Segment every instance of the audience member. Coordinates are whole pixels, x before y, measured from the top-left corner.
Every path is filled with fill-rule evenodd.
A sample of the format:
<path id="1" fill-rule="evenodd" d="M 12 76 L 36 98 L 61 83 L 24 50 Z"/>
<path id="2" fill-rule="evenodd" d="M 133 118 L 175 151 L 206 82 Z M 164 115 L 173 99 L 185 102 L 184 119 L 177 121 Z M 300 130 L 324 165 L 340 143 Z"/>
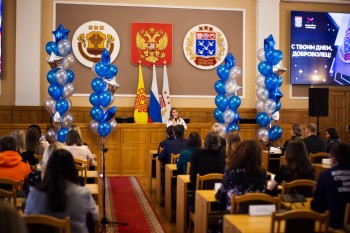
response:
<path id="1" fill-rule="evenodd" d="M 302 126 L 299 124 L 293 124 L 291 129 L 291 133 L 292 135 L 290 139 L 286 140 L 283 147 L 284 147 L 284 150 L 287 146 L 289 141 L 291 140 L 298 139 L 302 139 Z"/>
<path id="2" fill-rule="evenodd" d="M 187 168 L 187 163 L 190 162 L 191 162 L 192 155 L 194 151 L 195 151 L 201 147 L 201 139 L 199 134 L 195 132 L 191 132 L 188 137 L 187 142 L 187 149 L 182 151 L 180 154 L 179 158 L 177 162 L 177 174 L 186 174 Z"/>
<path id="3" fill-rule="evenodd" d="M 68 150 L 60 149 L 53 152 L 48 162 L 46 172 L 43 180 L 39 185 L 34 188 L 31 188 L 27 200 L 25 210 L 24 209 L 25 214 L 44 214 L 63 219 L 68 215 L 71 219 L 71 233 L 84 233 L 88 232 L 86 221 L 88 214 L 93 216 L 94 221 L 98 219 L 98 211 L 94 200 L 88 188 L 78 185 L 78 174 L 72 154 Z"/>
<path id="4" fill-rule="evenodd" d="M 3 233 L 27 233 L 27 227 L 24 221 L 21 217 L 18 212 L 14 207 L 3 201 L 0 201 L 0 232 Z"/>
<path id="5" fill-rule="evenodd" d="M 172 126 L 170 125 L 174 126 L 179 124 L 182 125 L 183 125 L 183 126 L 186 131 L 187 127 L 187 126 L 184 120 L 180 117 L 179 118 L 179 113 L 177 108 L 171 108 L 170 115 L 170 116 L 167 122 L 167 127 Z"/>
<path id="6" fill-rule="evenodd" d="M 28 175 L 31 171 L 30 169 L 30 165 L 26 162 L 22 161 L 22 157 L 20 155 L 16 150 L 16 141 L 13 137 L 9 136 L 5 136 L 0 138 L 0 177 L 5 178 L 9 178 L 9 179 L 26 181 Z"/>
<path id="7" fill-rule="evenodd" d="M 262 159 L 262 151 L 260 143 L 254 140 L 245 140 L 240 143 L 232 154 L 230 154 L 229 161 L 229 165 L 225 172 L 224 178 L 222 184 L 220 188 L 216 194 L 216 198 L 219 203 L 226 206 L 226 210 L 229 214 L 231 206 L 231 198 L 232 194 L 237 195 L 242 195 L 246 193 L 259 192 L 264 192 L 266 188 L 266 172 L 261 169 Z"/>
<path id="8" fill-rule="evenodd" d="M 78 132 L 79 135 L 83 142 L 83 144 L 87 146 L 87 143 L 84 142 L 82 135 L 81 130 L 79 126 L 73 124 L 73 126 L 72 124 L 70 130 L 74 130 Z"/>
<path id="9" fill-rule="evenodd" d="M 28 127 L 25 138 L 26 150 L 23 154 L 22 152 L 22 157 L 24 161 L 28 161 L 31 166 L 32 166 L 36 165 L 38 161 L 35 159 L 34 154 L 42 155 L 45 149 L 45 145 L 41 144 L 40 138 L 41 136 L 41 132 L 36 125 L 31 125 L 33 126 Z"/>
<path id="10" fill-rule="evenodd" d="M 40 162 L 41 168 L 41 178 L 43 178 L 44 174 L 46 169 L 47 163 L 50 157 L 53 153 L 55 151 L 59 149 L 67 149 L 67 146 L 64 144 L 58 141 L 55 142 L 50 144 L 46 149 L 43 155 L 43 158 L 41 164 Z"/>
<path id="11" fill-rule="evenodd" d="M 16 147 L 16 151 L 20 154 L 24 153 L 26 151 L 25 138 L 25 132 L 23 130 L 15 129 L 17 130 L 13 130 L 10 135 L 11 136 L 15 138 L 17 146 Z"/>
<path id="12" fill-rule="evenodd" d="M 220 148 L 223 152 L 225 155 L 226 157 L 226 139 L 223 137 L 225 137 L 225 133 L 226 133 L 223 129 L 219 123 L 214 123 L 211 128 L 211 132 L 213 132 L 219 135 L 220 139 Z"/>
<path id="13" fill-rule="evenodd" d="M 308 157 L 308 153 L 307 152 L 306 147 L 303 141 L 299 139 L 291 139 L 287 145 L 285 153 L 286 165 L 282 165 L 279 169 L 274 178 L 268 187 L 268 191 L 272 191 L 276 190 L 277 186 L 284 181 L 289 182 L 298 179 L 307 179 L 314 180 L 314 169 Z"/>
<path id="14" fill-rule="evenodd" d="M 226 155 L 228 159 L 233 153 L 235 149 L 242 140 L 241 141 L 240 132 L 237 130 L 231 130 L 231 131 L 227 133 L 226 137 L 227 141 L 227 146 Z"/>
<path id="15" fill-rule="evenodd" d="M 170 140 L 173 140 L 174 138 L 174 131 L 173 133 L 174 126 L 170 125 L 172 126 L 167 127 L 166 130 L 167 138 L 159 143 L 158 150 L 158 155 L 160 152 L 161 148 L 164 148 L 165 143 Z"/>
<path id="16" fill-rule="evenodd" d="M 67 134 L 66 140 L 67 150 L 70 151 L 75 159 L 80 159 L 89 161 L 90 166 L 96 166 L 97 164 L 91 152 L 87 146 L 83 145 L 83 142 L 79 135 L 77 131 L 73 130 L 70 130 Z"/>
<path id="17" fill-rule="evenodd" d="M 305 132 L 306 134 L 306 138 L 303 139 L 304 142 L 306 146 L 307 150 L 309 154 L 311 153 L 326 152 L 326 145 L 324 141 L 318 136 L 317 135 L 317 125 L 313 123 L 308 123 L 310 124 L 307 124 Z"/>
<path id="18" fill-rule="evenodd" d="M 341 141 L 339 135 L 339 134 L 336 128 L 328 128 L 326 131 L 326 139 L 327 137 L 326 146 L 326 152 L 329 152 L 332 146 L 340 142 Z"/>
<path id="19" fill-rule="evenodd" d="M 331 147 L 330 151 L 331 159 L 331 164 L 332 168 L 325 171 L 320 174 L 317 184 L 313 199 L 311 202 L 311 209 L 319 212 L 330 211 L 330 227 L 335 229 L 339 229 L 343 227 L 344 216 L 346 203 L 350 203 L 350 143 L 340 142 Z"/>

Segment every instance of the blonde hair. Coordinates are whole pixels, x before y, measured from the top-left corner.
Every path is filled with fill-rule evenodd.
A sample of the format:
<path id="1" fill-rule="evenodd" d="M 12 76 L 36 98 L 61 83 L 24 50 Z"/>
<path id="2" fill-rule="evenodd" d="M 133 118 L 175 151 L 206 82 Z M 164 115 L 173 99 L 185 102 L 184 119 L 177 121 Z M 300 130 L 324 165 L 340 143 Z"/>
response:
<path id="1" fill-rule="evenodd" d="M 44 153 L 42 162 L 42 166 L 46 166 L 47 163 L 50 157 L 55 150 L 62 149 L 66 149 L 66 145 L 58 141 L 51 143 L 46 149 Z"/>
<path id="2" fill-rule="evenodd" d="M 218 134 L 220 137 L 224 137 L 221 125 L 218 123 L 214 123 L 211 128 L 211 132 Z"/>
<path id="3" fill-rule="evenodd" d="M 10 135 L 11 136 L 16 139 L 16 150 L 17 152 L 22 153 L 25 151 L 26 151 L 25 136 L 25 132 L 23 130 L 17 129 L 15 130 L 13 130 Z"/>
<path id="4" fill-rule="evenodd" d="M 76 125 L 71 125 L 71 130 L 76 130 L 74 131 L 78 132 L 79 135 L 82 141 L 83 141 L 82 135 L 81 132 L 80 127 Z"/>

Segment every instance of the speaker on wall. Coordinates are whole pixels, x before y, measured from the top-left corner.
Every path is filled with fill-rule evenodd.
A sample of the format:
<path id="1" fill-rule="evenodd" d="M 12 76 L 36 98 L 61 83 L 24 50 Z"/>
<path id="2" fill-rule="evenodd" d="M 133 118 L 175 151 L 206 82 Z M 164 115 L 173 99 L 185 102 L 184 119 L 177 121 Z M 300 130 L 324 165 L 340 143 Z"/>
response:
<path id="1" fill-rule="evenodd" d="M 328 116 L 328 108 L 329 108 L 328 104 L 329 100 L 328 102 L 329 96 L 328 98 L 329 90 L 328 88 L 309 88 L 309 116 Z"/>

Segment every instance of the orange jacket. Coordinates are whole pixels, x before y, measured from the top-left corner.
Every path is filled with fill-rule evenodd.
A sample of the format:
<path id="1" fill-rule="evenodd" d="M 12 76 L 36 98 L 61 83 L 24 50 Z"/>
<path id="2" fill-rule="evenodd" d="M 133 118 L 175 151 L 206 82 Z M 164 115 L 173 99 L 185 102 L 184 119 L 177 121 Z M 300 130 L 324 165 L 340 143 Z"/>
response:
<path id="1" fill-rule="evenodd" d="M 22 158 L 18 152 L 14 151 L 5 151 L 0 153 L 0 177 L 3 178 L 7 178 L 15 180 L 20 180 L 24 181 L 26 180 L 28 175 L 31 171 L 30 166 L 29 164 L 22 161 Z"/>

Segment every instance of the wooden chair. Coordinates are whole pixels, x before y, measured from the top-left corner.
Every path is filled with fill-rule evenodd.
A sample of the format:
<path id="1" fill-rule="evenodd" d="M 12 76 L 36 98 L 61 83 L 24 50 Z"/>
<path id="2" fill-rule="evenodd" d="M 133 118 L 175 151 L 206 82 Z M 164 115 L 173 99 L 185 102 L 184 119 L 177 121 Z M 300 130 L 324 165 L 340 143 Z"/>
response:
<path id="1" fill-rule="evenodd" d="M 188 176 L 190 174 L 191 162 L 187 162 L 186 173 Z"/>
<path id="2" fill-rule="evenodd" d="M 0 178 L 0 199 L 4 198 L 5 199 L 16 208 L 18 207 L 17 204 L 17 200 L 18 192 L 21 191 L 22 191 L 23 187 L 22 188 L 23 184 L 22 181 L 19 180 L 19 181 L 14 180 L 5 178 Z"/>
<path id="3" fill-rule="evenodd" d="M 197 173 L 196 186 L 196 190 L 201 190 L 214 189 L 214 186 L 215 182 L 221 182 L 223 178 L 224 175 L 220 173 L 210 173 L 205 175 L 201 176 Z M 212 211 L 209 214 L 208 219 L 209 217 L 209 222 L 214 220 L 215 221 L 214 219 L 218 220 L 224 213 L 225 215 L 225 210 L 221 211 Z M 195 213 L 191 211 L 189 213 L 189 217 L 190 219 L 188 227 L 188 231 L 191 232 L 192 225 L 192 221 L 194 224 L 195 220 Z"/>
<path id="4" fill-rule="evenodd" d="M 89 161 L 80 159 L 74 159 L 76 166 L 76 168 L 78 171 L 79 176 L 83 178 L 86 185 L 87 181 L 87 172 L 89 169 Z"/>
<path id="5" fill-rule="evenodd" d="M 328 159 L 330 158 L 330 154 L 325 152 L 320 152 L 316 153 L 310 153 L 310 157 L 309 155 L 310 161 L 312 163 L 322 163 L 322 159 L 324 159 L 324 158 Z"/>
<path id="6" fill-rule="evenodd" d="M 246 193 L 246 194 L 238 196 L 232 195 L 231 198 L 231 209 L 230 213 L 232 214 L 236 214 L 244 212 L 244 213 L 248 213 L 248 205 L 251 204 L 273 204 L 276 206 L 276 210 L 277 212 L 280 208 L 281 201 L 280 196 L 274 197 L 264 193 Z M 246 204 L 245 206 L 243 205 Z"/>
<path id="7" fill-rule="evenodd" d="M 314 211 L 308 210 L 293 210 L 280 213 L 275 213 L 277 212 L 272 213 L 271 229 L 270 233 L 278 233 L 283 232 L 287 233 L 296 232 L 313 232 L 324 233 L 328 232 L 329 226 L 329 210 L 324 213 L 319 213 Z M 285 220 L 285 225 L 283 230 L 281 230 L 281 222 Z"/>
<path id="8" fill-rule="evenodd" d="M 350 225 L 350 203 L 347 203 L 345 209 L 344 222 L 344 226 L 349 225 Z"/>
<path id="9" fill-rule="evenodd" d="M 304 179 L 299 179 L 289 182 L 287 182 L 283 181 L 282 185 L 282 189 L 281 193 L 282 195 L 287 194 L 300 194 L 305 196 L 306 197 L 312 197 L 314 190 L 316 186 L 316 182 L 312 180 Z"/>
<path id="10" fill-rule="evenodd" d="M 170 164 L 176 164 L 178 159 L 180 155 L 181 154 L 171 154 L 171 157 Z"/>
<path id="11" fill-rule="evenodd" d="M 70 217 L 66 217 L 65 219 L 60 219 L 47 215 L 24 215 L 22 217 L 25 222 L 27 226 L 28 232 L 31 233 L 39 232 L 40 229 L 43 228 L 42 230 L 46 230 L 54 228 L 58 228 L 57 229 L 59 233 L 69 233 L 71 232 L 70 221 Z"/>

